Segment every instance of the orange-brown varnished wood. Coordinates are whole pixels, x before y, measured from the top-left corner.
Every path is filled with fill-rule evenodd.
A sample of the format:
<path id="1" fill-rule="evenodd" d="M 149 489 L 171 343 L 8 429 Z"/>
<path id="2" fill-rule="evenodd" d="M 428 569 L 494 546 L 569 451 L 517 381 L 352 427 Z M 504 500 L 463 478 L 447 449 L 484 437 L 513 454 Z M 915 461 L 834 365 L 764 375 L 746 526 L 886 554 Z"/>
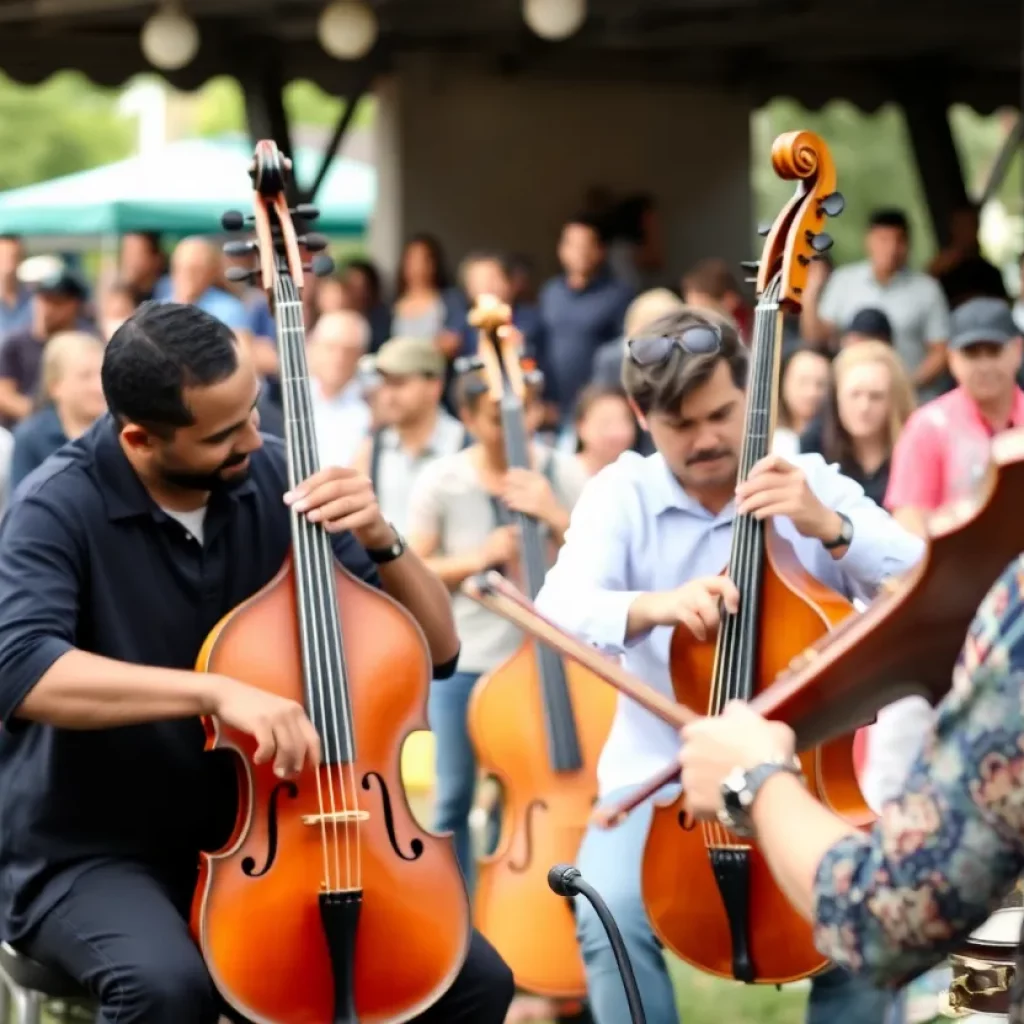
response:
<path id="1" fill-rule="evenodd" d="M 551 768 L 545 726 L 545 710 L 534 642 L 527 642 L 503 664 L 480 680 L 471 698 L 467 726 L 482 769 L 500 781 L 503 791 L 501 835 L 494 853 L 480 861 L 474 900 L 474 922 L 512 968 L 518 986 L 530 992 L 561 998 L 582 997 L 586 990 L 583 967 L 575 936 L 574 917 L 567 901 L 554 895 L 547 886 L 547 873 L 554 864 L 574 862 L 596 798 L 596 763 L 610 728 L 616 701 L 615 692 L 578 663 L 564 662 L 582 756 L 582 769 L 572 773 L 557 773 Z"/>
<path id="2" fill-rule="evenodd" d="M 338 568 L 335 572 L 352 704 L 356 758 L 340 797 L 340 769 L 319 769 L 326 804 L 329 774 L 334 782 L 337 808 L 359 809 L 368 815 L 344 843 L 345 829 L 339 826 L 340 887 L 363 889 L 355 953 L 356 1001 L 361 1024 L 406 1021 L 428 1007 L 449 987 L 465 959 L 470 933 L 468 901 L 450 838 L 425 833 L 412 818 L 401 783 L 400 750 L 409 733 L 426 727 L 424 708 L 431 670 L 421 630 L 399 604 Z M 193 912 L 193 929 L 218 988 L 238 1010 L 258 1024 L 328 1024 L 333 1018 L 333 977 L 319 919 L 318 895 L 325 876 L 320 827 L 302 823 L 302 815 L 319 813 L 316 779 L 308 768 L 296 779 L 297 797 L 278 796 L 278 857 L 263 877 L 247 877 L 240 864 L 248 856 L 262 867 L 268 853 L 268 806 L 279 783 L 270 765 L 252 766 L 253 740 L 230 729 L 212 730 L 208 722 L 211 748 L 234 748 L 244 756 L 240 813 L 233 837 L 222 851 L 203 856 Z M 203 648 L 197 668 L 231 676 L 257 687 L 304 703 L 294 575 L 290 561 L 270 585 L 222 621 Z M 400 852 L 396 854 L 389 837 L 389 815 Z"/>
<path id="3" fill-rule="evenodd" d="M 709 858 L 709 845 L 714 842 L 742 843 L 723 829 L 713 825 L 694 824 L 681 797 L 668 803 L 656 804 L 643 858 L 642 891 L 653 929 L 665 945 L 684 960 L 709 973 L 728 978 L 734 977 L 731 928 Z M 848 602 L 806 574 L 789 545 L 769 526 L 766 530 L 767 556 L 764 563 L 755 694 L 764 689 L 793 658 L 853 611 Z M 782 983 L 810 976 L 826 963 L 814 947 L 809 924 L 789 905 L 756 848 L 750 848 L 749 944 L 758 983 Z M 858 826 L 874 820 L 858 788 L 852 757 L 852 736 L 843 736 L 822 749 L 808 751 L 800 756 L 810 791 Z M 716 640 L 700 643 L 682 626 L 673 633 L 669 664 L 677 700 L 698 711 L 717 711 L 711 694 Z"/>

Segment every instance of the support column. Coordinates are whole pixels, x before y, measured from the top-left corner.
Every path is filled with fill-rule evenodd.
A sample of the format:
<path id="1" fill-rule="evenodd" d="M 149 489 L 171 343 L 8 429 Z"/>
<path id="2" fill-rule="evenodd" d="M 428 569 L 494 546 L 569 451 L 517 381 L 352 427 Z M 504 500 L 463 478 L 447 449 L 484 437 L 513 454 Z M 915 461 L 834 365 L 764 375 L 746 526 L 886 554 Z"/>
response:
<path id="1" fill-rule="evenodd" d="M 963 172 L 948 113 L 948 105 L 943 96 L 931 89 L 927 92 L 918 88 L 909 91 L 904 87 L 900 93 L 900 101 L 934 231 L 940 248 L 949 242 L 949 224 L 952 211 L 969 203 Z M 933 68 L 933 72 L 913 71 L 915 81 L 935 83 L 941 80 Z"/>
<path id="2" fill-rule="evenodd" d="M 701 257 L 722 256 L 734 266 L 754 256 L 749 165 L 751 104 L 735 90 L 633 81 L 582 81 L 511 75 L 447 58 L 418 55 L 398 60 L 394 72 L 377 83 L 375 136 L 379 193 L 371 236 L 371 251 L 386 272 L 393 273 L 403 241 L 414 232 L 436 232 L 453 265 L 473 249 L 493 247 L 533 257 L 540 278 L 556 271 L 557 236 L 565 219 L 580 211 L 588 191 L 601 186 L 620 196 L 642 192 L 653 195 L 660 209 L 666 248 L 664 283 L 678 287 L 680 274 Z"/>

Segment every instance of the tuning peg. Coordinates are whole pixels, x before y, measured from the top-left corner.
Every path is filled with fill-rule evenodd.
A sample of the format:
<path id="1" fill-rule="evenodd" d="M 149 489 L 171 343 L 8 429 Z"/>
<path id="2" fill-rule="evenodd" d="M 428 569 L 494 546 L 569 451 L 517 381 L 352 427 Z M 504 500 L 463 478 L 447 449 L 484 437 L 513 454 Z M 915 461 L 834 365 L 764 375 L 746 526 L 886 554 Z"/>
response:
<path id="1" fill-rule="evenodd" d="M 230 257 L 243 257 L 249 255 L 257 249 L 257 243 L 253 240 L 233 240 L 225 243 L 223 247 L 224 253 Z"/>
<path id="2" fill-rule="evenodd" d="M 331 257 L 322 253 L 318 253 L 313 259 L 309 265 L 304 268 L 320 279 L 330 276 L 335 271 L 335 263 Z"/>
<path id="3" fill-rule="evenodd" d="M 757 230 L 757 235 L 764 237 L 770 233 L 772 226 L 771 222 L 763 222 L 758 225 Z"/>
<path id="4" fill-rule="evenodd" d="M 466 373 L 478 371 L 483 368 L 483 361 L 477 356 L 462 356 L 454 359 L 453 368 L 455 373 L 461 375 Z"/>
<path id="5" fill-rule="evenodd" d="M 834 239 L 826 233 L 821 233 L 814 235 L 810 235 L 809 240 L 811 247 L 816 253 L 821 254 L 825 253 L 834 245 Z"/>
<path id="6" fill-rule="evenodd" d="M 242 267 L 228 267 L 225 272 L 225 277 L 230 281 L 236 283 L 244 282 L 249 283 L 255 279 L 256 271 Z"/>
<path id="7" fill-rule="evenodd" d="M 309 233 L 298 236 L 297 240 L 299 244 L 303 246 L 310 252 L 318 252 L 327 248 L 328 244 L 328 239 L 324 235 L 317 233 Z"/>
<path id="8" fill-rule="evenodd" d="M 314 221 L 319 217 L 320 213 L 317 207 L 311 204 L 302 203 L 298 205 L 290 211 L 294 217 L 309 221 Z"/>
<path id="9" fill-rule="evenodd" d="M 252 222 L 253 218 L 248 218 L 239 211 L 235 210 L 231 210 L 224 213 L 221 218 L 221 222 L 222 226 L 225 231 L 237 231 L 241 230 L 247 221 Z"/>
<path id="10" fill-rule="evenodd" d="M 845 200 L 842 194 L 838 192 L 833 192 L 821 200 L 819 205 L 824 214 L 831 217 L 839 216 L 845 210 Z"/>

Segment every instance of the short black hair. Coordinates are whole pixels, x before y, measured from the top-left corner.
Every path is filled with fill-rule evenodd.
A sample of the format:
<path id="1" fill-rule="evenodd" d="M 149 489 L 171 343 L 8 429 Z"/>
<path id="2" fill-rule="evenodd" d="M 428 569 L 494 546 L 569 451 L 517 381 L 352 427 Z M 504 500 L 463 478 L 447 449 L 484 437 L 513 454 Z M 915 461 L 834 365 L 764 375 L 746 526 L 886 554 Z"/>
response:
<path id="1" fill-rule="evenodd" d="M 0 241 L 4 241 L 15 242 L 20 244 L 24 241 L 20 234 L 8 232 L 0 232 Z"/>
<path id="2" fill-rule="evenodd" d="M 239 365 L 236 339 L 230 328 L 208 313 L 192 305 L 152 302 L 145 303 L 115 331 L 106 348 L 102 368 L 102 387 L 109 410 L 119 424 L 135 422 L 160 437 L 170 438 L 177 428 L 192 425 L 194 418 L 184 399 L 185 388 L 211 386 L 231 376 Z"/>
<path id="3" fill-rule="evenodd" d="M 123 237 L 133 236 L 144 240 L 152 253 L 162 255 L 163 251 L 162 244 L 162 237 L 159 232 L 151 231 L 128 231 Z"/>
<path id="4" fill-rule="evenodd" d="M 566 219 L 563 224 L 563 230 L 570 226 L 581 226 L 590 229 L 594 234 L 601 245 L 606 245 L 608 238 L 608 233 L 604 222 L 598 217 L 586 212 L 574 214 Z"/>
<path id="5" fill-rule="evenodd" d="M 895 228 L 902 230 L 905 234 L 909 234 L 909 224 L 906 214 L 898 208 L 878 208 L 871 213 L 868 224 L 869 229 L 877 227 Z"/>

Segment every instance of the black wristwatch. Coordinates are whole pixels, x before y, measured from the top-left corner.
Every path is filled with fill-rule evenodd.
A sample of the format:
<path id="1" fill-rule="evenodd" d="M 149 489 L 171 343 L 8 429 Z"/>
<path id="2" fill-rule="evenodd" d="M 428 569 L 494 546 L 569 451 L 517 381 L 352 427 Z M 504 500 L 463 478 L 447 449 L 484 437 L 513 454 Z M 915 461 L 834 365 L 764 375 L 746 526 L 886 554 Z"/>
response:
<path id="1" fill-rule="evenodd" d="M 368 556 L 375 565 L 383 565 L 394 561 L 401 557 L 406 551 L 406 542 L 392 524 L 391 528 L 396 536 L 392 544 L 384 548 L 369 548 L 365 549 Z"/>
<path id="2" fill-rule="evenodd" d="M 822 542 L 823 549 L 831 551 L 845 546 L 849 546 L 852 542 L 854 534 L 853 525 L 848 516 L 842 513 L 837 513 L 841 521 L 840 531 L 838 535 L 834 540 L 827 542 Z"/>
<path id="3" fill-rule="evenodd" d="M 723 805 L 717 816 L 720 823 L 739 837 L 750 838 L 755 834 L 751 813 L 752 807 L 760 789 L 769 778 L 780 772 L 788 772 L 803 780 L 802 768 L 798 759 L 794 756 L 786 759 L 781 758 L 760 764 L 748 770 L 735 768 L 722 783 L 722 797 Z"/>

